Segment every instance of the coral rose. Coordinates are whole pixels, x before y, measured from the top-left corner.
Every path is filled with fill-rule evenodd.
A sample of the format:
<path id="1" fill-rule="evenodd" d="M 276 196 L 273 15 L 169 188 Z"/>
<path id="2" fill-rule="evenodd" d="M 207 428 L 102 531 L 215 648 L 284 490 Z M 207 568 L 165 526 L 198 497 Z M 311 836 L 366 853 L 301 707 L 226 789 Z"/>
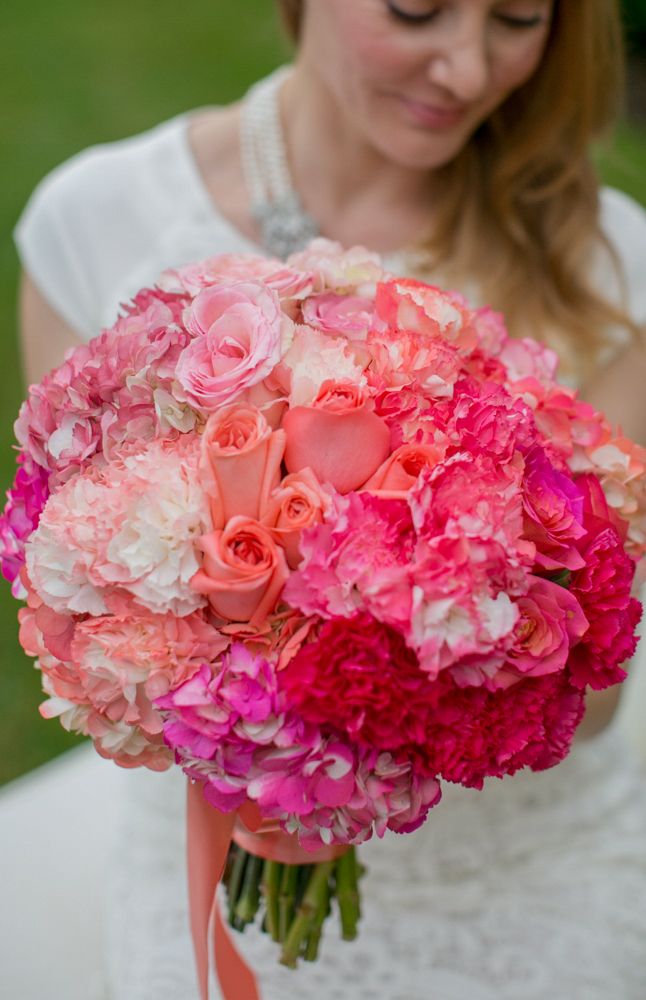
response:
<path id="1" fill-rule="evenodd" d="M 214 528 L 221 528 L 234 514 L 258 519 L 266 505 L 269 494 L 279 481 L 281 463 L 285 445 L 285 432 L 281 430 L 272 432 L 261 412 L 256 407 L 235 405 L 224 410 L 219 410 L 208 419 L 202 438 L 202 469 L 204 485 L 211 498 L 211 511 Z"/>
<path id="2" fill-rule="evenodd" d="M 382 496 L 403 497 L 416 482 L 422 469 L 435 467 L 443 457 L 442 450 L 437 447 L 425 445 L 403 445 L 396 449 L 365 484 L 363 488 L 372 492 L 377 492 Z"/>
<path id="3" fill-rule="evenodd" d="M 294 569 L 302 559 L 299 547 L 300 531 L 321 522 L 324 512 L 329 504 L 329 499 L 311 469 L 305 468 L 300 472 L 286 476 L 270 498 L 262 522 L 271 527 L 273 533 L 284 548 L 289 566 Z"/>
<path id="4" fill-rule="evenodd" d="M 274 607 L 289 574 L 283 550 L 276 544 L 269 530 L 251 518 L 236 516 L 229 520 L 224 529 L 203 535 L 200 541 L 204 554 L 202 569 L 192 577 L 191 586 L 200 593 L 206 594 L 215 613 L 225 619 L 261 624 Z"/>
<path id="5" fill-rule="evenodd" d="M 366 482 L 388 455 L 390 448 L 390 433 L 384 421 L 375 414 L 365 389 L 354 384 L 328 382 L 323 384 L 312 406 L 291 408 L 284 416 L 283 426 L 287 434 L 285 462 L 289 472 L 297 472 L 309 465 L 322 483 L 329 482 L 340 494 L 348 493 Z"/>

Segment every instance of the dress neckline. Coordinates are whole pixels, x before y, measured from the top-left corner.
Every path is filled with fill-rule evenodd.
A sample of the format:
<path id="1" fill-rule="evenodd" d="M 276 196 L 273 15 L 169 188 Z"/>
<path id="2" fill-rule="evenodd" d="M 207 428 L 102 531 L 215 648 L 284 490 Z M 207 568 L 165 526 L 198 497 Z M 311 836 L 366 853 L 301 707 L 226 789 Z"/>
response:
<path id="1" fill-rule="evenodd" d="M 182 170 L 186 176 L 189 189 L 193 196 L 196 209 L 202 219 L 216 224 L 239 244 L 241 253 L 251 253 L 263 256 L 268 256 L 267 250 L 237 227 L 223 212 L 208 188 L 195 156 L 189 137 L 189 130 L 194 116 L 198 113 L 198 109 L 182 112 L 167 124 L 174 126 L 179 140 L 178 146 Z M 411 251 L 403 248 L 379 255 L 385 270 L 403 273 L 410 267 Z"/>

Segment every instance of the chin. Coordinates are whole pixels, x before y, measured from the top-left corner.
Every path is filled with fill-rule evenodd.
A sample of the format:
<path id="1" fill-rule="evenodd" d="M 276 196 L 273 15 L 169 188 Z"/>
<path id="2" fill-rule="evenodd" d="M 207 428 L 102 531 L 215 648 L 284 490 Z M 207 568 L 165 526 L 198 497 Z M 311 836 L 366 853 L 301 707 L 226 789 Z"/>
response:
<path id="1" fill-rule="evenodd" d="M 390 132 L 391 140 L 385 144 L 381 135 L 378 144 L 378 148 L 390 161 L 407 168 L 414 170 L 433 170 L 442 168 L 455 159 L 467 143 L 470 135 L 448 136 L 439 136 L 427 133 L 423 135 L 396 134 L 394 130 Z"/>

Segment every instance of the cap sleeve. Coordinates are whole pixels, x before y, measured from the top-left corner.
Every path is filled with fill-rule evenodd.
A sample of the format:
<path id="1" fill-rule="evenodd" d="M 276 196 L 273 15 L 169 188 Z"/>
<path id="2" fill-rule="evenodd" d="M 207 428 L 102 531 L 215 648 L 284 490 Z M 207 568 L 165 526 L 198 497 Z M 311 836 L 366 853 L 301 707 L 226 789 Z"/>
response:
<path id="1" fill-rule="evenodd" d="M 72 158 L 50 173 L 35 189 L 14 229 L 14 239 L 22 265 L 48 302 L 81 337 L 88 339 L 98 332 L 91 281 L 92 248 L 89 244 L 84 212 L 88 180 L 87 165 L 93 152 L 89 150 Z"/>
<path id="2" fill-rule="evenodd" d="M 607 290 L 609 297 L 621 304 L 636 323 L 646 326 L 646 211 L 635 201 L 627 195 L 615 189 L 603 188 L 601 195 L 601 211 L 600 220 L 602 229 L 616 253 L 621 267 L 623 288 L 608 275 L 609 286 Z"/>

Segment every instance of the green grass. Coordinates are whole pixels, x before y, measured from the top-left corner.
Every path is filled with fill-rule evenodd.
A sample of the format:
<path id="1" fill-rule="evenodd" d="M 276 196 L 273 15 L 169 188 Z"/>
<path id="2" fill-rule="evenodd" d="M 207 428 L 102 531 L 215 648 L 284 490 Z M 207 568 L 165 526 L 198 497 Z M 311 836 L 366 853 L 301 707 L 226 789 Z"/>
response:
<path id="1" fill-rule="evenodd" d="M 28 5 L 11 0 L 3 8 L 0 92 L 3 96 L 0 171 L 0 311 L 4 328 L 0 343 L 0 372 L 4 372 L 0 402 L 0 487 L 4 492 L 13 478 L 12 426 L 22 395 L 16 340 L 15 300 L 18 265 L 9 233 L 36 182 L 55 165 L 86 146 L 135 133 L 191 107 L 229 101 L 285 58 L 286 50 L 280 38 L 270 0 L 193 0 L 183 8 L 170 0 L 158 0 L 154 7 L 118 0 L 106 4 L 91 0 L 32 0 Z M 6 585 L 0 582 L 0 782 L 6 781 L 38 765 L 77 742 L 55 722 L 41 721 L 36 708 L 41 699 L 39 676 L 17 645 L 16 606 Z M 600 159 L 604 176 L 646 204 L 646 133 L 627 126 L 620 129 L 614 150 L 605 150 Z"/>

